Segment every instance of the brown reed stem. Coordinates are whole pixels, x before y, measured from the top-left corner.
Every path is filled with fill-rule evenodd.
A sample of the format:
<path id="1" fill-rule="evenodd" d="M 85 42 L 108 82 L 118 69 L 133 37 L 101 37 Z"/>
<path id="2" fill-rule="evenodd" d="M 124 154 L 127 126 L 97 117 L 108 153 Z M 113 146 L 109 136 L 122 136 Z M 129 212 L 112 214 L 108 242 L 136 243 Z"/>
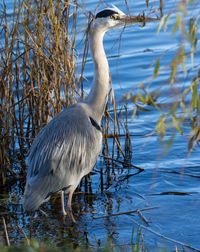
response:
<path id="1" fill-rule="evenodd" d="M 134 210 L 122 212 L 113 214 L 105 215 L 103 216 L 93 217 L 93 219 L 107 218 L 108 217 L 117 216 L 125 214 L 138 213 L 138 211 L 146 211 L 158 208 L 160 207 L 148 207 L 150 208 L 146 208 Z"/>
<path id="2" fill-rule="evenodd" d="M 129 166 L 130 167 L 135 168 L 141 171 L 144 171 L 144 169 L 129 163 L 118 160 L 110 157 L 107 157 L 103 155 L 98 155 L 101 157 L 105 159 L 107 159 L 112 160 L 121 164 L 125 166 Z"/>
<path id="3" fill-rule="evenodd" d="M 4 228 L 5 237 L 7 245 L 8 246 L 10 246 L 10 242 L 9 239 L 7 229 L 5 218 L 2 216 Z"/>
<path id="4" fill-rule="evenodd" d="M 30 241 L 27 236 L 25 232 L 22 227 L 20 227 L 17 223 L 17 226 L 19 229 L 23 234 L 27 242 L 27 245 L 30 246 Z"/>

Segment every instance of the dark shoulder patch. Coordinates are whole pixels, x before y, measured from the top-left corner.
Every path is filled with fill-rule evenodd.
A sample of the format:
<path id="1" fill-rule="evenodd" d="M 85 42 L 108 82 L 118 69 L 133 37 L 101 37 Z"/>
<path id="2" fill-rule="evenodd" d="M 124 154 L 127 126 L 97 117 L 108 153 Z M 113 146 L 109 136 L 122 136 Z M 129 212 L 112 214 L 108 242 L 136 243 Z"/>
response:
<path id="1" fill-rule="evenodd" d="M 97 12 L 96 18 L 102 18 L 110 16 L 114 14 L 117 14 L 117 12 L 110 9 L 105 9 L 107 10 L 103 10 L 98 13 Z"/>
<path id="2" fill-rule="evenodd" d="M 98 130 L 101 131 L 101 128 L 95 120 L 91 117 L 89 117 L 90 120 L 92 125 Z"/>

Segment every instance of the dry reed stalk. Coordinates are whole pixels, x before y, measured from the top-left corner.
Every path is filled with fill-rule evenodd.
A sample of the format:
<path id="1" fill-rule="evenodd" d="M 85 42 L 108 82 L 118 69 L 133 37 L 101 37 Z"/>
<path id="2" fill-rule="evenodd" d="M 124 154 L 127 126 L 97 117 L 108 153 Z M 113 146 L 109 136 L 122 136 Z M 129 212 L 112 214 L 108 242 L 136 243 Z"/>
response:
<path id="1" fill-rule="evenodd" d="M 4 217 L 2 217 L 3 221 L 4 229 L 6 242 L 8 247 L 9 245 L 10 247 L 10 243 L 8 234 L 7 229 L 6 222 Z"/>
<path id="2" fill-rule="evenodd" d="M 22 232 L 26 240 L 28 246 L 30 246 L 30 241 L 27 236 L 25 232 L 22 227 L 21 227 L 17 224 L 18 229 Z"/>
<path id="3" fill-rule="evenodd" d="M 146 211 L 158 208 L 159 207 L 148 207 L 150 208 L 145 208 L 141 209 L 133 210 L 122 212 L 117 213 L 113 214 L 105 215 L 103 216 L 93 217 L 93 219 L 108 218 L 106 217 L 117 216 L 126 214 L 137 213 L 138 213 L 138 211 L 142 212 L 140 211 Z"/>
<path id="4" fill-rule="evenodd" d="M 77 56 L 75 52 L 77 9 L 77 5 L 71 6 L 67 2 L 63 5 L 59 2 L 49 0 L 32 2 L 26 1 L 21 2 L 16 0 L 13 7 L 13 17 L 8 17 L 5 1 L 3 4 L 3 10 L 1 18 L 1 23 L 5 23 L 0 35 L 5 38 L 3 47 L 0 52 L 1 59 L 0 70 L 0 137 L 1 141 L 0 148 L 0 159 L 1 163 L 0 174 L 3 183 L 5 183 L 5 178 L 10 174 L 9 169 L 12 169 L 12 164 L 9 168 L 8 165 L 13 159 L 21 165 L 13 173 L 21 173 L 25 175 L 24 168 L 24 162 L 26 155 L 26 151 L 30 146 L 32 141 L 39 130 L 54 116 L 64 108 L 75 102 L 79 99 L 79 88 L 75 84 L 75 77 L 74 73 L 75 69 Z M 72 32 L 73 36 L 68 35 Z M 70 19 L 71 13 L 73 17 Z"/>
<path id="5" fill-rule="evenodd" d="M 144 169 L 134 165 L 130 163 L 128 163 L 125 161 L 121 161 L 117 159 L 115 159 L 111 157 L 100 155 L 100 157 L 103 157 L 101 158 L 112 160 L 110 161 L 115 162 L 123 165 L 123 169 L 126 168 L 130 169 L 133 168 L 139 170 L 140 172 L 144 171 Z"/>

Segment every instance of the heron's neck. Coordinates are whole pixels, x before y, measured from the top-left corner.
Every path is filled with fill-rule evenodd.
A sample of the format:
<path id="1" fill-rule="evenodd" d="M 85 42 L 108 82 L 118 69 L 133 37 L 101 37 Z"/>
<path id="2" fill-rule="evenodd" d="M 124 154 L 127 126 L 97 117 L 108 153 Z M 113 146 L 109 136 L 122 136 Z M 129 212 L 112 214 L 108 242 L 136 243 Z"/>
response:
<path id="1" fill-rule="evenodd" d="M 94 75 L 92 87 L 86 101 L 90 106 L 94 115 L 96 120 L 100 123 L 102 116 L 104 112 L 105 106 L 107 102 L 107 98 L 109 89 L 109 67 L 105 52 L 103 46 L 103 39 L 104 33 L 100 31 L 95 31 L 94 33 L 90 34 L 89 39 L 89 43 L 91 55 L 93 59 L 94 65 Z"/>

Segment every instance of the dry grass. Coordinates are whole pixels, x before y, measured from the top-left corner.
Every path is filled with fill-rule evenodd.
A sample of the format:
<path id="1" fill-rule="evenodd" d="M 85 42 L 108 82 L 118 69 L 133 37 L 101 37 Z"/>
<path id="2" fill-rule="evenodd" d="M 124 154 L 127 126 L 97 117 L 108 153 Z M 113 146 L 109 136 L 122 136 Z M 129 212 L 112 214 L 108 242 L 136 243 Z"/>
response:
<path id="1" fill-rule="evenodd" d="M 46 1 L 35 1 L 30 5 L 29 1 L 23 2 L 15 2 L 13 17 L 8 16 L 5 3 L 4 4 L 1 19 L 2 28 L 0 36 L 5 38 L 1 52 L 1 77 L 0 82 L 1 90 L 0 95 L 1 113 L 0 117 L 1 125 L 0 129 L 1 133 L 1 151 L 0 156 L 3 167 L 0 171 L 4 182 L 8 170 L 13 172 L 13 161 L 21 164 L 21 169 L 19 174 L 25 175 L 24 168 L 24 160 L 26 155 L 26 151 L 30 146 L 33 139 L 38 132 L 49 120 L 63 109 L 78 100 L 82 91 L 75 84 L 74 70 L 76 65 L 75 42 L 75 36 L 69 37 L 69 27 L 75 35 L 77 12 L 77 7 L 66 4 L 61 6 L 58 2 L 55 6 L 51 0 Z"/>

